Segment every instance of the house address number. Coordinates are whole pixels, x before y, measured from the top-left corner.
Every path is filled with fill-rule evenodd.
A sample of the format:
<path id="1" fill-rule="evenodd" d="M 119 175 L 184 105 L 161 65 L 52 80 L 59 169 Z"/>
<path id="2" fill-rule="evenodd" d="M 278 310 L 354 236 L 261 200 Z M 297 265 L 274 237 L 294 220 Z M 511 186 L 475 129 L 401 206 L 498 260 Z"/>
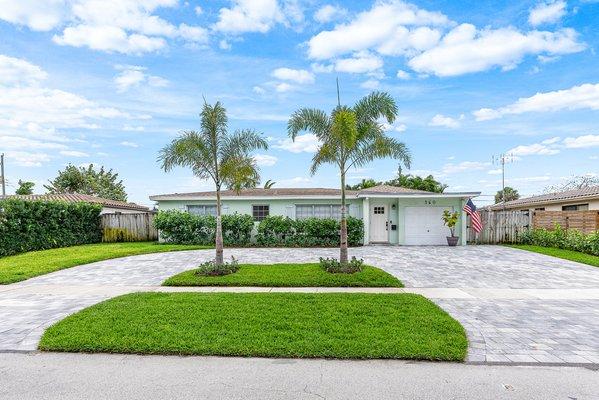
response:
<path id="1" fill-rule="evenodd" d="M 436 204 L 436 200 L 424 200 L 424 203 L 427 205 L 434 205 Z"/>

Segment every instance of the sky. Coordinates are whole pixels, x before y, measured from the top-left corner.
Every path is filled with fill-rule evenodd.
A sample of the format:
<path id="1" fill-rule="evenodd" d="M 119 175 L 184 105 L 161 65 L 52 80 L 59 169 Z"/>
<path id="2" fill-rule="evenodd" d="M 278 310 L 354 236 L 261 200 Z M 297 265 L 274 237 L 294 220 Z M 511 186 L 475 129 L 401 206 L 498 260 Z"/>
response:
<path id="1" fill-rule="evenodd" d="M 398 120 L 386 126 L 387 134 L 405 143 L 412 153 L 412 167 L 402 172 L 425 176 L 429 174 L 449 185 L 448 191 L 480 191 L 479 204 L 487 204 L 501 187 L 501 170 L 496 157 L 507 153 L 506 183 L 524 195 L 541 194 L 546 187 L 562 183 L 573 175 L 599 175 L 599 30 L 597 1 L 392 1 L 242 0 L 220 1 L 141 0 L 0 0 L 0 152 L 6 153 L 6 177 L 9 194 L 15 191 L 19 179 L 36 182 L 35 193 L 44 193 L 43 185 L 67 165 L 102 165 L 120 174 L 131 201 L 149 205 L 152 194 L 212 190 L 212 185 L 182 168 L 165 174 L 157 162 L 158 151 L 182 131 L 197 129 L 202 102 L 222 101 L 228 112 L 230 130 L 252 128 L 262 133 L 270 143 L 269 150 L 255 153 L 263 181 L 274 180 L 276 187 L 339 187 L 339 174 L 333 167 L 325 167 L 310 177 L 309 164 L 319 141 L 310 133 L 301 134 L 294 143 L 287 137 L 286 128 L 289 115 L 302 106 L 331 110 L 337 103 L 335 79 L 339 78 L 341 103 L 351 105 L 375 89 L 391 93 L 399 107 Z M 367 178 L 390 180 L 397 174 L 397 160 L 379 160 L 349 173 L 349 184 Z"/>

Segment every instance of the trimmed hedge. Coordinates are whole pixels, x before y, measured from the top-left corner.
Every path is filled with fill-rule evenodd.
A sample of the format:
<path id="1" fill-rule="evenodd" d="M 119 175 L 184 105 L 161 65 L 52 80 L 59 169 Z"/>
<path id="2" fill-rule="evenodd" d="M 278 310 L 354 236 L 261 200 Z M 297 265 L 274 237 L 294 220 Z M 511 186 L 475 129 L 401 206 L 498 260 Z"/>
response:
<path id="1" fill-rule="evenodd" d="M 168 243 L 186 244 L 213 245 L 215 241 L 216 219 L 214 216 L 200 216 L 176 210 L 159 211 L 154 220 L 154 225 L 160 232 L 161 238 Z M 251 234 L 254 224 L 253 218 L 249 215 L 234 214 L 232 215 L 222 215 L 223 240 L 225 245 L 246 246 L 250 244 L 251 238 Z"/>
<path id="2" fill-rule="evenodd" d="M 257 245 L 261 246 L 318 247 L 339 246 L 339 221 L 332 219 L 324 219 L 310 218 L 296 221 L 286 217 L 276 216 L 270 216 L 261 221 L 258 225 L 256 235 L 252 235 L 254 224 L 252 216 L 243 214 L 222 215 L 224 245 L 232 246 L 244 246 Z M 161 238 L 168 243 L 214 245 L 215 237 L 216 218 L 212 216 L 199 216 L 176 210 L 159 211 L 154 221 L 155 226 L 160 232 Z M 363 222 L 358 219 L 349 217 L 348 222 L 348 241 L 351 246 L 361 245 L 363 240 Z"/>
<path id="3" fill-rule="evenodd" d="M 101 242 L 100 214 L 102 207 L 98 204 L 36 201 L 27 201 L 16 199 L 0 200 L 0 256 L 6 256 L 30 251 Z"/>
<path id="4" fill-rule="evenodd" d="M 576 251 L 588 254 L 599 256 L 599 231 L 586 235 L 576 230 L 564 230 L 557 224 L 554 230 L 538 229 L 530 230 L 521 234 L 520 239 L 522 244 L 535 245 L 545 247 L 550 247 Z"/>

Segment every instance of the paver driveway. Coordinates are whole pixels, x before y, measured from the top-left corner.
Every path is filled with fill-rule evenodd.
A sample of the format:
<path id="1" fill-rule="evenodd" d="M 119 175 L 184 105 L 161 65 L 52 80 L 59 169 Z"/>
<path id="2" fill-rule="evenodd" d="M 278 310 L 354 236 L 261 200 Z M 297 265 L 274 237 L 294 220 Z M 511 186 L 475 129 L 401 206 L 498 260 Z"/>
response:
<path id="1" fill-rule="evenodd" d="M 568 363 L 599 363 L 599 268 L 592 267 L 529 252 L 496 246 L 438 247 L 377 247 L 352 248 L 352 254 L 397 276 L 406 284 L 408 291 L 424 294 L 449 312 L 465 326 L 470 340 L 468 360 L 473 362 Z M 144 255 L 104 261 L 60 271 L 19 283 L 0 287 L 0 350 L 34 350 L 44 329 L 52 323 L 75 311 L 110 297 L 134 291 L 153 290 L 166 278 L 212 257 L 213 250 L 202 250 Z M 321 257 L 337 255 L 336 249 L 229 249 L 225 255 L 233 255 L 242 262 L 262 263 L 281 262 L 309 262 Z"/>

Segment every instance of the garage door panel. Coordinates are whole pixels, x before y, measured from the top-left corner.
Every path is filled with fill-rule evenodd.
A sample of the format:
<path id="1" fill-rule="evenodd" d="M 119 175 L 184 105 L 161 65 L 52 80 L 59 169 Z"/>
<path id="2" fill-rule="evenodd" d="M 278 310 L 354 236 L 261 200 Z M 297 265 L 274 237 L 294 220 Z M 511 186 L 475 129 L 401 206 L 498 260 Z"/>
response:
<path id="1" fill-rule="evenodd" d="M 405 245 L 443 245 L 447 244 L 446 237 L 449 231 L 444 225 L 442 219 L 443 211 L 448 207 L 405 207 Z"/>

